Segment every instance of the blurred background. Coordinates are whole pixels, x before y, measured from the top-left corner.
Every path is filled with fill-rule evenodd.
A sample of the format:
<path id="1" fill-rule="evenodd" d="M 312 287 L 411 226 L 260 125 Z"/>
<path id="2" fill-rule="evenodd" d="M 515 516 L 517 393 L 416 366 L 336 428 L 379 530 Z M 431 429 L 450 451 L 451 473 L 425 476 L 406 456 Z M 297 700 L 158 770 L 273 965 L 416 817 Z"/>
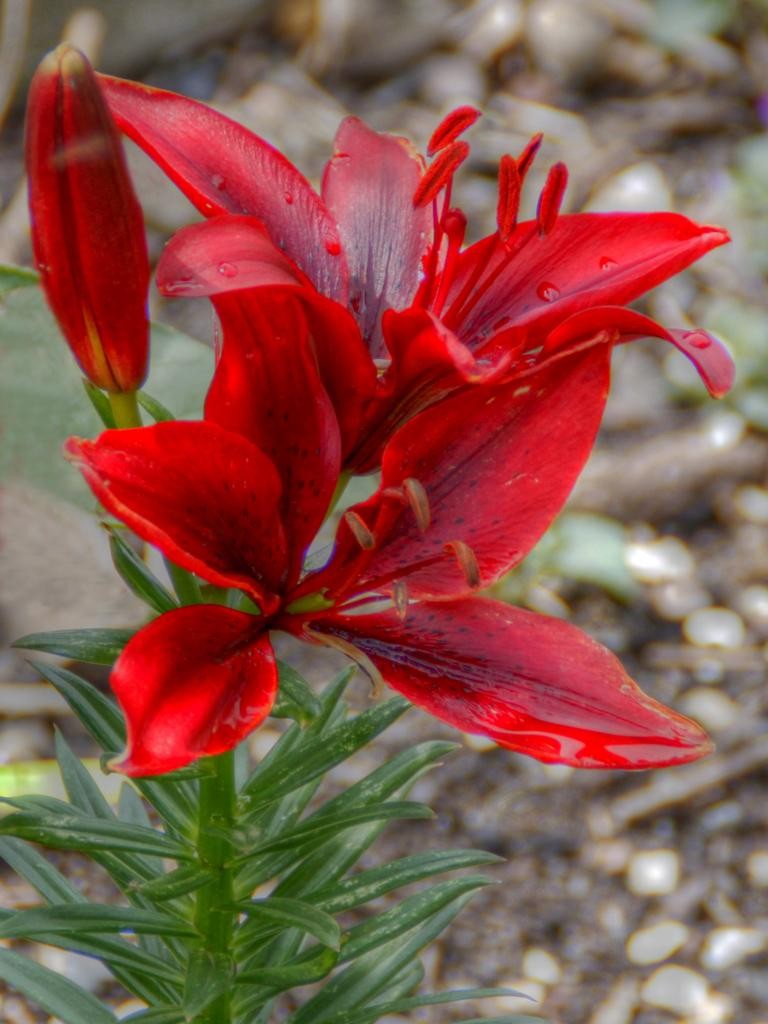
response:
<path id="1" fill-rule="evenodd" d="M 729 228 L 734 242 L 651 294 L 640 307 L 672 327 L 701 326 L 721 336 L 735 355 L 739 378 L 731 396 L 712 403 L 683 358 L 659 342 L 638 342 L 615 353 L 615 384 L 600 442 L 567 510 L 521 569 L 498 586 L 499 595 L 547 614 L 568 617 L 614 650 L 647 691 L 702 721 L 718 743 L 718 752 L 703 763 L 644 776 L 547 768 L 474 739 L 414 793 L 438 809 L 436 825 L 407 825 L 378 845 L 375 857 L 444 845 L 477 845 L 509 858 L 495 873 L 501 885 L 477 898 L 427 959 L 430 985 L 511 984 L 538 1002 L 499 999 L 478 1004 L 477 1013 L 528 1012 L 561 1024 L 768 1024 L 768 693 L 765 676 L 768 647 L 768 332 L 768 3 L 764 0 L 331 0 L 104 0 L 84 8 L 70 0 L 5 0 L 0 7 L 0 263 L 30 263 L 22 159 L 23 101 L 28 78 L 42 54 L 64 37 L 87 52 L 100 70 L 145 80 L 211 102 L 275 144 L 316 181 L 341 118 L 350 112 L 423 144 L 442 115 L 466 102 L 484 109 L 454 193 L 476 238 L 494 229 L 497 161 L 541 130 L 545 141 L 524 200 L 531 211 L 549 164 L 564 159 L 571 175 L 565 210 L 673 210 Z M 0 360 L 0 468 L 3 477 L 0 561 L 0 790 L 54 787 L 48 765 L 55 722 L 86 757 L 94 753 L 54 695 L 7 645 L 23 632 L 55 628 L 136 624 L 142 613 L 111 572 L 106 544 L 88 497 L 56 453 L 64 435 L 98 430 L 77 398 L 77 375 L 37 299 L 25 288 L 3 296 L 4 340 Z M 203 303 L 164 306 L 153 296 L 153 313 L 170 325 L 157 336 L 158 380 L 194 413 L 210 368 L 211 316 Z M 130 153 L 155 257 L 171 232 L 194 217 L 192 209 L 139 153 Z M 97 965 L 55 950 L 37 956 L 121 1005 Z M 442 732 L 439 724 L 413 713 L 386 740 L 395 745 Z M 0 988 L 0 1022 L 23 1024 L 47 1019 Z M 0 875 L 3 906 L 25 906 L 33 894 L 9 873 Z M 103 885 L 71 857 L 69 866 L 85 887 Z M 270 726 L 252 737 L 256 755 L 276 737 Z M 449 1010 L 424 1019 L 451 1020 Z M 363 704 L 368 684 L 356 683 Z"/>

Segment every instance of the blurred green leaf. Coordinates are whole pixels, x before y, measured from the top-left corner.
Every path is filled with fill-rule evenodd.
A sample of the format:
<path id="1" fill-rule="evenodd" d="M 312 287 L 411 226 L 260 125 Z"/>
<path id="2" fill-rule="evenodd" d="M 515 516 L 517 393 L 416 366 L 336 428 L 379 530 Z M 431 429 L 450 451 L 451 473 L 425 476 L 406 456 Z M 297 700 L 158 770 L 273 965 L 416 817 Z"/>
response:
<path id="1" fill-rule="evenodd" d="M 117 1018 L 91 994 L 59 974 L 33 961 L 10 950 L 0 948 L 0 978 L 34 1002 L 66 1024 L 117 1024 Z"/>
<path id="2" fill-rule="evenodd" d="M 0 479 L 19 479 L 66 500 L 93 508 L 93 498 L 79 473 L 63 460 L 60 448 L 69 435 L 94 436 L 102 427 L 98 417 L 83 393 L 81 375 L 49 311 L 40 287 L 18 287 L 18 283 L 6 296 L 0 323 L 0 406 L 2 413 L 3 444 L 0 450 Z M 213 352 L 208 347 L 165 325 L 153 325 L 151 370 L 148 385 L 154 397 L 180 418 L 199 418 L 203 398 L 213 372 Z M 14 267 L 6 279 L 13 279 Z M 18 278 L 23 285 L 32 283 Z M 0 292 L 3 278 L 0 272 Z"/>
<path id="3" fill-rule="evenodd" d="M 119 629 L 75 629 L 29 634 L 15 641 L 13 647 L 58 655 L 73 660 L 93 664 L 112 665 L 134 634 L 135 630 Z"/>

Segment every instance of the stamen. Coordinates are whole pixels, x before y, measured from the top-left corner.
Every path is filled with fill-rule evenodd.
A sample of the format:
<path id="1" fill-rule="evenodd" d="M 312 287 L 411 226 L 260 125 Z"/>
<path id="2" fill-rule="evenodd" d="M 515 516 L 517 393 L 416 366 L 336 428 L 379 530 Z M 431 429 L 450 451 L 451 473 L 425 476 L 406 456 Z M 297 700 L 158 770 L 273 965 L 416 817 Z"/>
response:
<path id="1" fill-rule="evenodd" d="M 556 222 L 567 184 L 568 174 L 565 164 L 559 162 L 551 167 L 540 196 L 537 211 L 537 222 L 539 234 L 542 238 L 550 233 Z"/>
<path id="2" fill-rule="evenodd" d="M 527 175 L 539 150 L 543 139 L 542 133 L 536 133 L 530 140 L 517 159 L 517 166 L 522 183 Z"/>
<path id="3" fill-rule="evenodd" d="M 335 635 L 323 633 L 305 625 L 304 630 L 305 634 L 316 642 L 332 647 L 341 651 L 353 660 L 369 677 L 372 685 L 371 698 L 375 700 L 381 697 L 385 689 L 385 682 L 379 670 L 366 654 L 349 641 Z"/>
<path id="4" fill-rule="evenodd" d="M 427 148 L 427 154 L 431 156 L 447 147 L 476 122 L 481 115 L 479 110 L 467 105 L 458 108 L 447 115 L 440 123 L 430 137 Z"/>
<path id="5" fill-rule="evenodd" d="M 414 478 L 406 478 L 403 482 L 403 489 L 408 500 L 419 530 L 423 533 L 429 528 L 431 517 L 429 501 L 427 493 L 421 482 Z"/>
<path id="6" fill-rule="evenodd" d="M 367 525 L 357 513 L 350 509 L 345 512 L 343 517 L 350 529 L 355 539 L 363 550 L 368 551 L 372 550 L 376 545 L 375 537 Z"/>
<path id="7" fill-rule="evenodd" d="M 404 621 L 407 614 L 409 599 L 407 584 L 403 580 L 398 580 L 393 584 L 392 593 L 392 598 L 395 610 L 400 620 Z"/>
<path id="8" fill-rule="evenodd" d="M 479 565 L 475 554 L 471 547 L 461 540 L 449 541 L 445 546 L 446 549 L 452 550 L 463 573 L 467 584 L 472 589 L 477 589 L 481 583 L 481 579 Z"/>
<path id="9" fill-rule="evenodd" d="M 426 206 L 433 201 L 442 189 L 450 180 L 458 167 L 467 157 L 469 153 L 469 145 L 465 142 L 454 142 L 440 152 L 424 173 L 414 193 L 413 204 L 416 208 Z"/>
<path id="10" fill-rule="evenodd" d="M 498 177 L 499 185 L 499 193 L 497 209 L 497 222 L 499 236 L 502 242 L 506 242 L 513 232 L 516 226 L 520 200 L 522 181 L 516 160 L 511 156 L 505 153 L 500 160 Z"/>

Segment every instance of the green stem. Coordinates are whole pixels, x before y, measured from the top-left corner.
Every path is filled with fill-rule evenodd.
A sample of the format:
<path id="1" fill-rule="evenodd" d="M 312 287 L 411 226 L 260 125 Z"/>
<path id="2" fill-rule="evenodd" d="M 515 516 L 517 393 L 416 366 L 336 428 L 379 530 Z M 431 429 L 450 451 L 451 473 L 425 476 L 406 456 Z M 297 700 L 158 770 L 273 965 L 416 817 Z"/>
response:
<path id="1" fill-rule="evenodd" d="M 195 912 L 195 925 L 201 937 L 200 950 L 207 963 L 211 978 L 222 991 L 195 1020 L 195 1024 L 231 1024 L 231 1009 L 230 1002 L 233 967 L 231 948 L 235 917 L 232 907 L 234 900 L 233 870 L 230 865 L 233 858 L 232 830 L 235 819 L 236 793 L 234 769 L 234 752 L 229 752 L 206 760 L 213 773 L 200 779 L 197 849 L 201 865 L 214 873 L 213 881 L 198 891 Z M 199 968 L 194 956 L 190 964 L 191 972 Z"/>
<path id="2" fill-rule="evenodd" d="M 122 429 L 142 426 L 136 391 L 130 392 L 109 392 L 108 396 L 116 427 Z"/>

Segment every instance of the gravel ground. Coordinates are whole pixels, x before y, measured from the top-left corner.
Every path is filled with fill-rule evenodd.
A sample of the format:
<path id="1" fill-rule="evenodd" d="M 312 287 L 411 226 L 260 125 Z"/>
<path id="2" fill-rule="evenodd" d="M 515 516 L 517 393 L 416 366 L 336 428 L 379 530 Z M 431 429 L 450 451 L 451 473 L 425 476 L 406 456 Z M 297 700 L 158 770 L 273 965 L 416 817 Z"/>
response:
<path id="1" fill-rule="evenodd" d="M 768 863 L 766 654 L 768 641 L 768 371 L 764 285 L 768 259 L 768 11 L 764 2 L 677 0 L 558 0 L 233 2 L 213 29 L 195 4 L 171 3 L 161 24 L 153 22 L 154 4 L 133 0 L 131 21 L 120 21 L 120 4 L 96 4 L 107 16 L 103 67 L 212 100 L 278 145 L 310 175 L 319 174 L 339 118 L 349 111 L 423 142 L 447 108 L 470 101 L 487 113 L 472 135 L 473 155 L 457 189 L 476 236 L 490 230 L 495 210 L 494 167 L 503 151 L 517 152 L 534 130 L 546 133 L 539 174 L 558 158 L 570 166 L 569 209 L 674 209 L 728 227 L 735 241 L 650 297 L 643 308 L 675 326 L 691 321 L 720 333 L 735 351 L 741 374 L 733 396 L 718 405 L 705 401 L 681 362 L 659 344 L 641 343 L 617 354 L 614 390 L 600 443 L 571 503 L 571 545 L 563 532 L 502 590 L 544 613 L 565 614 L 617 651 L 646 690 L 701 720 L 717 741 L 718 753 L 702 763 L 654 774 L 586 773 L 544 766 L 474 742 L 421 782 L 416 795 L 436 807 L 437 822 L 394 829 L 377 848 L 377 857 L 434 846 L 475 845 L 503 855 L 496 888 L 479 896 L 426 961 L 432 986 L 511 983 L 540 1001 L 521 1007 L 557 1024 L 762 1024 L 768 1021 Z M 137 610 L 110 579 L 98 531 L 78 512 L 10 479 L 4 495 L 0 641 L 33 629 L 131 622 Z M 14 655 L 0 655 L 0 759 L 7 762 L 51 757 L 54 721 L 87 753 L 74 724 Z M 1 258 L 28 259 L 22 204 L 18 202 L 21 118 L 12 104 L 0 140 Z M 138 156 L 139 194 L 149 194 L 148 215 L 154 252 L 189 210 Z M 68 4 L 34 4 L 28 58 L 53 43 Z M 385 749 L 443 733 L 439 725 L 413 712 L 386 737 Z M 160 314 L 202 338 L 210 329 L 206 312 L 188 305 L 160 309 Z M 99 992 L 109 993 L 99 969 L 53 953 L 48 960 Z M 67 34 L 95 52 L 102 46 L 99 18 L 80 14 Z M 18 997 L 0 993 L 0 1020 L 13 1024 L 43 1020 Z M 8 874 L 2 876 L 4 906 L 26 905 L 32 894 Z M 583 558 L 585 530 L 600 529 L 598 548 Z M 513 1004 L 498 1000 L 477 1013 L 503 1013 Z M 84 865 L 70 857 L 67 867 L 83 876 Z M 258 749 L 270 738 L 264 729 L 253 742 Z M 90 873 L 83 884 L 104 884 Z"/>

